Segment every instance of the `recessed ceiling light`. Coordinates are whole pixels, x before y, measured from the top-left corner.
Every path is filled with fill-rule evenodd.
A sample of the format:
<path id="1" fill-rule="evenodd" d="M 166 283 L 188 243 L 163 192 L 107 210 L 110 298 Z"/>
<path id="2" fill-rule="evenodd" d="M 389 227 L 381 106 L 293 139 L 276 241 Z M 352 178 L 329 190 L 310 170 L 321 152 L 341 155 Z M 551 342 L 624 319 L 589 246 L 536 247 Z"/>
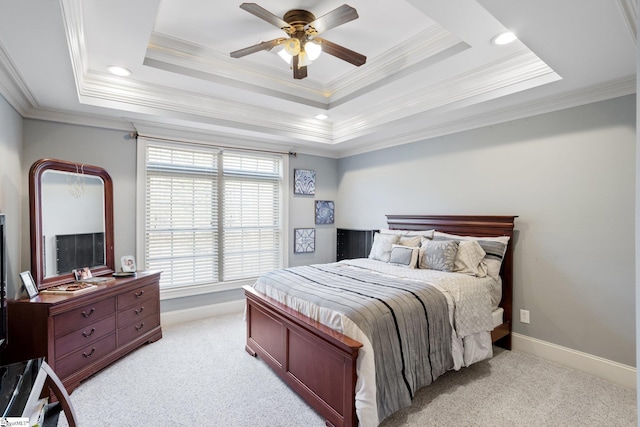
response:
<path id="1" fill-rule="evenodd" d="M 115 75 L 125 77 L 131 75 L 131 71 L 125 68 L 118 66 L 109 66 L 107 68 L 109 72 Z"/>
<path id="2" fill-rule="evenodd" d="M 328 118 L 328 115 L 324 114 L 319 114 L 314 117 L 319 120 L 324 120 Z"/>
<path id="3" fill-rule="evenodd" d="M 503 45 L 508 44 L 516 40 L 517 36 L 511 32 L 505 32 L 498 35 L 492 40 L 493 44 L 498 45 Z"/>

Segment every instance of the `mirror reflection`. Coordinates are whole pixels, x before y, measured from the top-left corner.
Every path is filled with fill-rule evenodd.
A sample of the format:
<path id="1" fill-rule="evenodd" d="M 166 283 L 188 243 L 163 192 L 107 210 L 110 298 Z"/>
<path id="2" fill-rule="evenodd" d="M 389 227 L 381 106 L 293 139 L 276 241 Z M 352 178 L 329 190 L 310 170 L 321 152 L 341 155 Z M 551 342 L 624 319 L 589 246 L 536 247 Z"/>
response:
<path id="1" fill-rule="evenodd" d="M 106 170 L 100 167 L 52 159 L 40 159 L 33 164 L 29 172 L 29 193 L 31 236 L 31 270 L 39 290 L 75 281 L 73 270 L 89 267 L 93 276 L 99 276 L 114 273 L 113 239 L 113 184 L 110 176 Z"/>
<path id="2" fill-rule="evenodd" d="M 70 273 L 75 269 L 85 267 L 91 268 L 105 264 L 105 250 L 104 183 L 100 177 L 81 173 L 47 170 L 42 174 L 41 189 L 42 232 L 44 258 L 44 278 Z"/>

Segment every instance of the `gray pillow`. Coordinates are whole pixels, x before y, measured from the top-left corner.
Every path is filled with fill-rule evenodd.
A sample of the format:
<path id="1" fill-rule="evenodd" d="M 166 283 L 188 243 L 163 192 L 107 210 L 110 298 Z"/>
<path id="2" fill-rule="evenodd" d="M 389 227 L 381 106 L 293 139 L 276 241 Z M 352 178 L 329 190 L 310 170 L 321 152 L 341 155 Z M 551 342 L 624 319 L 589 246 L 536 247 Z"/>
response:
<path id="1" fill-rule="evenodd" d="M 416 247 L 410 247 L 398 245 L 393 245 L 392 250 L 390 256 L 390 263 L 398 265 L 405 266 L 411 268 L 416 268 L 418 256 L 419 249 Z"/>
<path id="2" fill-rule="evenodd" d="M 376 232 L 374 235 L 374 239 L 371 250 L 368 258 L 385 262 L 389 262 L 392 246 L 398 242 L 399 236 L 394 234 L 383 234 Z"/>
<path id="3" fill-rule="evenodd" d="M 428 240 L 423 242 L 423 246 L 420 248 L 419 261 L 419 268 L 436 270 L 448 272 L 452 272 L 455 267 L 455 260 L 458 249 L 458 242 L 453 240 L 445 241 L 432 241 Z"/>

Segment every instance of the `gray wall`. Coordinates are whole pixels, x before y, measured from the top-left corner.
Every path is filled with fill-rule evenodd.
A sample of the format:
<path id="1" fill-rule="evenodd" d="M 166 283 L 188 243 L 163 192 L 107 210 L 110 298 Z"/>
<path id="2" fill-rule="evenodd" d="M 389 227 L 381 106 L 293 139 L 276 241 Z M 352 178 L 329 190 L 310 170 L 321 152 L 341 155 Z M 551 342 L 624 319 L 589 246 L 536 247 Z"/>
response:
<path id="1" fill-rule="evenodd" d="M 316 227 L 317 235 L 315 254 L 289 254 L 289 265 L 332 261 L 335 256 L 335 227 L 383 228 L 387 213 L 519 214 L 517 224 L 514 310 L 524 308 L 531 311 L 531 325 L 513 324 L 516 332 L 629 365 L 635 366 L 634 243 L 635 153 L 635 97 L 630 96 L 339 160 L 303 155 L 290 159 L 289 169 L 305 168 L 317 171 L 317 195 L 290 197 L 289 232 L 298 227 Z M 0 119 L 6 122 L 0 132 L 0 150 L 7 151 L 10 161 L 0 152 L 3 179 L 0 196 L 0 208 L 18 217 L 27 210 L 27 170 L 39 158 L 50 157 L 98 165 L 108 170 L 114 179 L 116 257 L 135 252 L 135 142 L 124 132 L 24 119 L 24 136 L 20 128 L 22 119 L 5 104 L 0 104 Z M 163 312 L 241 298 L 239 290 L 162 302 Z M 336 225 L 315 226 L 313 200 L 336 200 Z M 22 219 L 22 240 L 14 233 L 8 237 L 22 247 L 20 267 L 16 267 L 16 255 L 9 256 L 15 273 L 29 268 L 28 220 Z"/>
<path id="2" fill-rule="evenodd" d="M 23 213 L 22 203 L 26 198 L 23 193 L 22 186 L 22 178 L 23 172 L 21 168 L 22 146 L 23 134 L 22 136 L 23 121 L 20 115 L 0 96 L 0 213 L 6 214 L 7 228 L 6 242 L 7 246 L 7 277 L 8 285 L 7 294 L 9 298 L 14 298 L 21 285 L 18 274 L 22 271 L 20 257 L 22 240 L 20 235 L 23 221 L 29 222 Z"/>
<path id="3" fill-rule="evenodd" d="M 337 201 L 337 160 L 315 156 L 299 155 L 296 158 L 291 158 L 289 164 L 291 187 L 289 192 L 291 196 L 289 203 L 289 222 L 290 238 L 289 265 L 292 266 L 331 262 L 336 260 L 336 239 L 335 224 L 315 224 L 315 200 Z M 299 195 L 293 194 L 293 169 L 307 169 L 316 171 L 316 195 Z M 293 254 L 293 232 L 294 228 L 316 228 L 315 253 Z M 336 205 L 336 222 L 338 221 Z"/>
<path id="4" fill-rule="evenodd" d="M 635 367 L 634 239 L 635 173 L 635 95 L 611 100 L 347 158 L 339 160 L 337 219 L 339 227 L 379 228 L 385 226 L 385 214 L 480 214 L 517 215 L 515 247 L 514 330 L 519 333 Z M 530 310 L 531 323 L 527 325 L 518 322 L 520 308 Z"/>
<path id="5" fill-rule="evenodd" d="M 135 254 L 136 146 L 135 140 L 129 139 L 128 132 L 26 119 L 24 123 L 24 141 L 23 162 L 24 178 L 22 186 L 25 197 L 23 201 L 23 209 L 28 213 L 28 170 L 34 162 L 43 158 L 52 158 L 103 167 L 110 175 L 113 181 L 114 205 L 114 259 L 119 260 L 121 256 Z M 23 224 L 22 269 L 30 269 L 29 224 L 27 220 Z"/>
<path id="6" fill-rule="evenodd" d="M 25 196 L 22 201 L 23 209 L 28 213 L 28 170 L 32 163 L 41 158 L 52 158 L 100 166 L 107 170 L 113 179 L 114 189 L 114 223 L 115 257 L 118 261 L 121 256 L 136 253 L 135 229 L 136 187 L 136 141 L 128 137 L 128 132 L 34 120 L 24 120 L 24 157 L 22 162 L 25 178 L 21 185 Z M 316 196 L 292 196 L 288 205 L 290 241 L 289 264 L 294 265 L 335 261 L 335 225 L 314 225 L 314 200 L 335 200 L 337 195 L 337 160 L 314 156 L 299 155 L 289 159 L 291 181 L 294 168 L 316 170 Z M 243 298 L 242 290 L 228 290 L 209 294 L 161 301 L 161 310 L 165 312 L 218 303 Z M 293 228 L 316 227 L 316 252 L 309 254 L 293 254 Z M 22 270 L 30 269 L 29 222 L 25 221 L 22 226 Z M 290 196 L 294 193 L 291 187 Z"/>

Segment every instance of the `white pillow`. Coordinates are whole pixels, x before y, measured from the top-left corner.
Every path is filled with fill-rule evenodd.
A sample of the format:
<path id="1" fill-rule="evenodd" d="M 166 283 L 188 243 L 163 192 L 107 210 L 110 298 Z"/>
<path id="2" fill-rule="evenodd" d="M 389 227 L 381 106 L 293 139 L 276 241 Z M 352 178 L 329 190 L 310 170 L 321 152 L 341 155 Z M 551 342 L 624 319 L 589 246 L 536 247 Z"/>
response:
<path id="1" fill-rule="evenodd" d="M 425 238 L 423 237 L 418 235 L 414 236 L 406 235 L 400 235 L 398 244 L 404 246 L 419 248 L 421 244 L 421 240 Z"/>
<path id="2" fill-rule="evenodd" d="M 404 266 L 411 268 L 416 268 L 418 259 L 419 247 L 411 247 L 393 244 L 389 263 Z"/>
<path id="3" fill-rule="evenodd" d="M 474 240 L 478 242 L 486 254 L 483 260 L 487 267 L 487 274 L 497 281 L 499 278 L 501 266 L 510 238 L 509 236 L 488 237 L 478 236 L 462 236 L 435 231 L 433 239 L 436 240 Z"/>
<path id="4" fill-rule="evenodd" d="M 473 240 L 466 241 L 462 239 L 459 244 L 454 264 L 454 272 L 480 277 L 485 277 L 487 274 L 488 268 L 486 264 L 483 260 L 486 254 L 486 253 L 477 241 Z"/>
<path id="5" fill-rule="evenodd" d="M 368 258 L 385 262 L 389 262 L 392 246 L 398 242 L 399 236 L 395 234 L 383 234 L 376 232 L 374 235 L 374 239 L 371 250 Z"/>
<path id="6" fill-rule="evenodd" d="M 407 236 L 423 236 L 429 239 L 433 237 L 435 230 L 431 229 L 432 230 L 408 230 L 384 229 L 380 229 L 379 232 L 383 234 L 397 234 Z"/>

